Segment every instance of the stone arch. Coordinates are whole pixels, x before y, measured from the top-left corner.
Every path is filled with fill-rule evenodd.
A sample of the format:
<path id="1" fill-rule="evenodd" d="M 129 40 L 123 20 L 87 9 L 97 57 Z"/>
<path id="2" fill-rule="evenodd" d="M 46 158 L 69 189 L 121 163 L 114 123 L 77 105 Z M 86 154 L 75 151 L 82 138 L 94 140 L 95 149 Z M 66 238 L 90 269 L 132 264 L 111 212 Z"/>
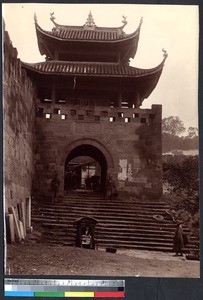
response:
<path id="1" fill-rule="evenodd" d="M 64 149 L 63 161 L 63 165 L 66 166 L 70 161 L 76 157 L 81 156 L 89 156 L 95 159 L 99 164 L 101 168 L 101 184 L 100 188 L 103 190 L 105 189 L 107 174 L 107 172 L 113 168 L 114 166 L 113 158 L 107 148 L 101 143 L 94 139 L 88 138 L 83 138 L 74 141 L 68 144 Z M 64 178 L 64 186 L 66 181 L 65 176 Z"/>
<path id="2" fill-rule="evenodd" d="M 108 167 L 108 169 L 113 169 L 114 167 L 114 163 L 113 158 L 110 152 L 107 148 L 106 146 L 105 146 L 100 142 L 94 139 L 90 138 L 80 138 L 82 139 L 78 139 L 67 144 L 64 148 L 61 158 L 62 159 L 61 163 L 63 166 L 65 162 L 69 153 L 75 148 L 82 145 L 89 145 L 93 146 L 99 150 L 100 150 L 106 159 Z"/>

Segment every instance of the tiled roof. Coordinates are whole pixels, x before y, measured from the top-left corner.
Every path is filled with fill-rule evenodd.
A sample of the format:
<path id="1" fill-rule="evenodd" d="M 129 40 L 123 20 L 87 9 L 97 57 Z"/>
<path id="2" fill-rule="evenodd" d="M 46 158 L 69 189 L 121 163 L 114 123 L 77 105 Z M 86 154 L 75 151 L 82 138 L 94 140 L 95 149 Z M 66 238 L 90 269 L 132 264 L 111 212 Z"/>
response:
<path id="1" fill-rule="evenodd" d="M 69 75 L 80 75 L 101 76 L 134 77 L 140 77 L 148 75 L 155 74 L 162 70 L 164 64 L 165 58 L 162 63 L 156 67 L 151 69 L 142 69 L 123 65 L 119 64 L 107 63 L 88 63 L 78 62 L 56 61 L 49 61 L 31 64 L 27 63 L 23 63 L 23 67 L 27 69 L 32 70 L 38 73 L 45 74 Z"/>
<path id="2" fill-rule="evenodd" d="M 126 39 L 137 36 L 139 36 L 140 28 L 140 27 L 134 32 L 131 34 L 125 34 L 122 30 L 121 28 L 104 28 L 96 27 L 95 29 L 91 30 L 84 28 L 86 27 L 80 26 L 60 27 L 56 27 L 51 31 L 46 31 L 41 28 L 38 24 L 36 24 L 36 28 L 37 32 L 57 39 L 66 41 L 70 40 L 85 41 L 116 41 Z"/>

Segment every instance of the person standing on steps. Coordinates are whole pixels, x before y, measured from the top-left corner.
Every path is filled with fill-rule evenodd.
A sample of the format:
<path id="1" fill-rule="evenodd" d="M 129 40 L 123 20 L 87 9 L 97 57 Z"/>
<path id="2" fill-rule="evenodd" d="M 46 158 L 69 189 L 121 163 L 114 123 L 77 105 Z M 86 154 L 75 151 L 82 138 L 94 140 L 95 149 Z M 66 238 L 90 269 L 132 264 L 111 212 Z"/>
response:
<path id="1" fill-rule="evenodd" d="M 176 227 L 176 229 L 173 240 L 173 250 L 175 251 L 175 255 L 178 256 L 180 252 L 180 256 L 183 256 L 184 241 L 183 240 L 183 229 L 180 223 L 178 223 Z"/>
<path id="2" fill-rule="evenodd" d="M 106 191 L 106 198 L 108 199 L 112 199 L 113 197 L 113 184 L 114 184 L 111 176 L 109 175 L 107 182 Z"/>
<path id="3" fill-rule="evenodd" d="M 57 200 L 57 194 L 59 190 L 60 181 L 58 177 L 57 172 L 55 172 L 53 178 L 51 182 L 51 186 L 52 198 L 52 203 L 55 203 Z"/>

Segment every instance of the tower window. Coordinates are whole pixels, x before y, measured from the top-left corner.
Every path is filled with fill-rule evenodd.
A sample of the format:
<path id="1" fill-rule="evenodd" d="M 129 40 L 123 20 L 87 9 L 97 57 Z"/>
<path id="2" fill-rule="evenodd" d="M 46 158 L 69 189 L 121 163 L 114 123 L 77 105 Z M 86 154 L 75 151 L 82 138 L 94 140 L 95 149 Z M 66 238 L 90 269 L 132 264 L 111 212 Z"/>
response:
<path id="1" fill-rule="evenodd" d="M 51 118 L 51 114 L 50 113 L 46 113 L 45 116 L 46 119 L 50 119 Z"/>
<path id="2" fill-rule="evenodd" d="M 84 120 L 84 115 L 78 115 L 78 120 Z"/>
<path id="3" fill-rule="evenodd" d="M 133 118 L 139 118 L 139 113 L 133 113 Z"/>
<path id="4" fill-rule="evenodd" d="M 38 117 L 43 117 L 44 108 L 38 107 L 37 109 L 37 113 L 36 113 Z"/>
<path id="5" fill-rule="evenodd" d="M 70 112 L 71 116 L 75 116 L 76 114 L 76 110 L 70 110 Z"/>
<path id="6" fill-rule="evenodd" d="M 63 120 L 67 119 L 67 114 L 62 114 L 61 117 L 62 121 Z"/>
<path id="7" fill-rule="evenodd" d="M 87 110 L 86 113 L 87 116 L 92 116 L 93 115 L 93 111 L 91 110 Z"/>
<path id="8" fill-rule="evenodd" d="M 109 121 L 110 119 L 110 122 L 115 122 L 116 118 L 114 117 L 110 117 Z"/>
<path id="9" fill-rule="evenodd" d="M 127 123 L 131 121 L 131 118 L 130 117 L 126 117 L 125 120 L 126 124 Z"/>
<path id="10" fill-rule="evenodd" d="M 94 117 L 95 121 L 100 121 L 100 116 L 96 116 Z"/>
<path id="11" fill-rule="evenodd" d="M 123 118 L 124 116 L 123 112 L 118 112 L 118 117 L 119 117 Z"/>
<path id="12" fill-rule="evenodd" d="M 122 103 L 121 101 L 121 108 L 128 108 L 128 102 L 123 101 Z"/>
<path id="13" fill-rule="evenodd" d="M 108 115 L 108 111 L 102 111 L 102 116 L 107 117 Z"/>
<path id="14" fill-rule="evenodd" d="M 67 101 L 64 99 L 59 99 L 58 102 L 61 103 L 65 103 Z"/>
<path id="15" fill-rule="evenodd" d="M 141 118 L 141 123 L 146 123 L 146 118 Z"/>
<path id="16" fill-rule="evenodd" d="M 56 108 L 54 110 L 54 114 L 60 114 L 60 109 Z"/>
<path id="17" fill-rule="evenodd" d="M 44 109 L 45 108 L 38 107 L 37 109 L 37 113 L 43 113 Z"/>

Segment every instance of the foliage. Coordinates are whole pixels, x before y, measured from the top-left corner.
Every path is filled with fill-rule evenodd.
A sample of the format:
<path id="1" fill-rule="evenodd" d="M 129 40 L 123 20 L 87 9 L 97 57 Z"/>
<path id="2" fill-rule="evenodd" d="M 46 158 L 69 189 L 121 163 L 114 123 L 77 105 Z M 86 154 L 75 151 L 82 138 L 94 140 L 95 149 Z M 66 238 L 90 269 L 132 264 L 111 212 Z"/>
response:
<path id="1" fill-rule="evenodd" d="M 190 196 L 199 194 L 198 193 L 199 184 L 198 169 L 198 156 L 189 156 L 179 162 L 174 160 L 175 161 L 167 162 L 163 163 L 163 180 L 172 187 L 173 192 L 180 194 L 184 192 L 185 193 Z"/>
<path id="2" fill-rule="evenodd" d="M 172 116 L 168 117 L 167 117 L 162 120 L 162 145 L 163 153 L 166 152 L 177 149 L 182 150 L 187 150 L 198 149 L 198 129 L 195 127 L 189 127 L 187 131 L 189 135 L 185 136 L 178 136 L 186 130 L 183 123 L 178 116 Z"/>
<path id="3" fill-rule="evenodd" d="M 178 135 L 182 133 L 186 130 L 183 123 L 178 116 L 169 116 L 171 117 L 167 117 L 162 120 L 162 129 L 163 133 L 165 133 L 170 134 L 174 136 Z"/>
<path id="4" fill-rule="evenodd" d="M 198 129 L 195 127 L 189 127 L 188 130 L 188 136 L 190 139 L 198 136 Z"/>
<path id="5" fill-rule="evenodd" d="M 189 137 L 189 136 L 184 137 L 183 135 L 182 137 L 176 136 L 172 136 L 171 134 L 163 133 L 162 138 L 162 147 L 163 153 L 166 152 L 168 152 L 175 149 L 184 150 L 189 150 L 198 149 L 199 147 L 199 143 L 198 136 L 194 136 L 190 138 Z"/>
<path id="6" fill-rule="evenodd" d="M 163 163 L 163 180 L 166 185 L 171 188 L 170 199 L 170 204 L 173 209 L 176 213 L 176 218 L 184 221 L 187 225 L 195 234 L 195 235 L 199 235 L 199 183 L 198 160 L 198 156 L 193 157 L 187 157 L 183 159 L 176 157 L 170 158 L 170 161 Z"/>

